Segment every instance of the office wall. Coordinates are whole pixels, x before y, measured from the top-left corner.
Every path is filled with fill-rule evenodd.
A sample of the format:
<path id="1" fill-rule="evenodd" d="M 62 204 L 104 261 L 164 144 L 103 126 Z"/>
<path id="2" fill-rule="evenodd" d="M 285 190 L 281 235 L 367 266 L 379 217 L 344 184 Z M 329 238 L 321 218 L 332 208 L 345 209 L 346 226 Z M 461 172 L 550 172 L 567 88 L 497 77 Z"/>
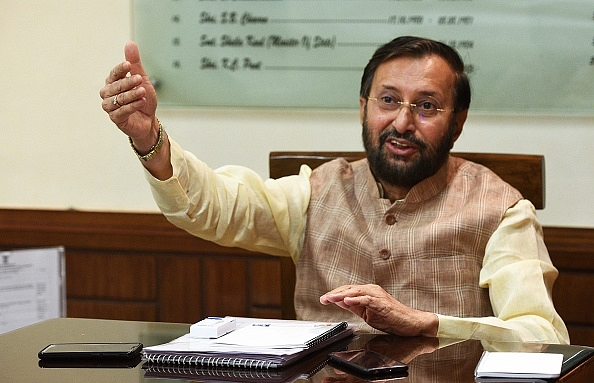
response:
<path id="1" fill-rule="evenodd" d="M 46 2 L 23 0 L 0 4 L 0 208 L 72 209 L 110 211 L 156 211 L 138 163 L 123 135 L 117 131 L 101 108 L 98 92 L 112 66 L 123 59 L 123 45 L 130 37 L 130 2 L 122 0 L 57 0 Z M 214 167 L 234 163 L 252 167 L 263 176 L 268 175 L 267 156 L 271 150 L 361 150 L 358 111 L 266 110 L 185 110 L 159 109 L 159 116 L 173 138 Z M 544 154 L 546 159 L 547 185 L 547 207 L 539 214 L 545 226 L 594 227 L 594 208 L 591 201 L 594 188 L 594 160 L 591 153 L 594 140 L 594 110 L 592 116 L 524 116 L 472 114 L 455 149 L 461 151 L 482 151 Z"/>

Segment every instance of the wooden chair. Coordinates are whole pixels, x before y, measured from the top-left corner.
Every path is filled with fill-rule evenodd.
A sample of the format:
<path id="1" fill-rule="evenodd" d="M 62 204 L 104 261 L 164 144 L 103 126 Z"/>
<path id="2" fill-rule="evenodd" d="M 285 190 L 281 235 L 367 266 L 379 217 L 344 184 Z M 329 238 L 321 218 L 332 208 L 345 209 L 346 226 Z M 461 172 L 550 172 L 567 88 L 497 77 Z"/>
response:
<path id="1" fill-rule="evenodd" d="M 520 191 L 524 197 L 532 202 L 537 209 L 543 209 L 545 205 L 545 185 L 544 156 L 539 155 L 479 153 L 451 153 L 455 156 L 461 157 L 488 167 L 506 181 Z M 312 169 L 328 161 L 342 156 L 349 161 L 354 161 L 365 157 L 365 152 L 301 152 L 297 151 L 283 152 L 270 152 L 269 159 L 270 178 L 277 178 L 298 173 L 302 164 L 309 165 Z M 295 267 L 290 257 L 281 257 L 281 295 L 282 315 L 286 320 L 295 318 L 294 302 L 295 274 Z"/>

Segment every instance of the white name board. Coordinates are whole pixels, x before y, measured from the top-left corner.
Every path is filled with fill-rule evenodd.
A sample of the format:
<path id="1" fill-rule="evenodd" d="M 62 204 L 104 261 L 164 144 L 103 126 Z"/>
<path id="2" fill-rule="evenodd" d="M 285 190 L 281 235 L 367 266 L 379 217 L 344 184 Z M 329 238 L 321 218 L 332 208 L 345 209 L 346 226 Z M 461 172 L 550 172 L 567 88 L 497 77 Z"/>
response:
<path id="1" fill-rule="evenodd" d="M 377 46 L 398 36 L 411 35 L 433 38 L 455 47 L 464 59 L 473 89 L 473 110 L 496 112 L 594 114 L 594 5 L 593 1 L 497 0 L 314 0 L 243 1 L 221 0 L 133 0 L 133 37 L 139 45 L 145 66 L 156 83 L 161 105 L 182 106 L 233 106 L 312 108 L 357 108 L 361 72 Z"/>
<path id="2" fill-rule="evenodd" d="M 62 317 L 66 315 L 65 292 L 65 277 L 64 254 L 63 248 L 54 248 L 7 251 L 0 252 L 0 334 L 47 319 Z"/>

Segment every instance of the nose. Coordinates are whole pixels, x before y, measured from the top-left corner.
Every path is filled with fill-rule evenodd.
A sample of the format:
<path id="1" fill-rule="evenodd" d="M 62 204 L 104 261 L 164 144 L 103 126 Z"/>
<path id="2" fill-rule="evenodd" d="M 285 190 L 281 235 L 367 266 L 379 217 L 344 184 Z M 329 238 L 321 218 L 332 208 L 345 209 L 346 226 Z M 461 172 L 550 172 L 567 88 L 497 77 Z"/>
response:
<path id="1" fill-rule="evenodd" d="M 402 101 L 399 108 L 394 112 L 396 113 L 392 122 L 392 125 L 399 133 L 403 133 L 416 130 L 416 127 L 414 123 L 414 118 L 411 106 L 409 102 Z"/>

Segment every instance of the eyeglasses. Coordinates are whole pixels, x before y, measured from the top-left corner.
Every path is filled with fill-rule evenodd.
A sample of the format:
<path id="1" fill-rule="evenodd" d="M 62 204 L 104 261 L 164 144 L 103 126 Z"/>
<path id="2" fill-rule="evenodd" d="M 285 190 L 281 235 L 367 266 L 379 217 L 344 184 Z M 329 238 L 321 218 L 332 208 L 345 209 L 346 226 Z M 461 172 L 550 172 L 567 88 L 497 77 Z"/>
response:
<path id="1" fill-rule="evenodd" d="M 439 113 L 451 111 L 453 112 L 456 109 L 447 109 L 441 108 L 441 105 L 437 99 L 431 96 L 424 96 L 414 102 L 402 101 L 401 97 L 397 94 L 385 94 L 378 97 L 367 97 L 368 100 L 376 101 L 379 108 L 383 111 L 388 112 L 397 111 L 403 106 L 408 106 L 413 116 L 417 117 L 421 122 L 436 117 Z"/>

